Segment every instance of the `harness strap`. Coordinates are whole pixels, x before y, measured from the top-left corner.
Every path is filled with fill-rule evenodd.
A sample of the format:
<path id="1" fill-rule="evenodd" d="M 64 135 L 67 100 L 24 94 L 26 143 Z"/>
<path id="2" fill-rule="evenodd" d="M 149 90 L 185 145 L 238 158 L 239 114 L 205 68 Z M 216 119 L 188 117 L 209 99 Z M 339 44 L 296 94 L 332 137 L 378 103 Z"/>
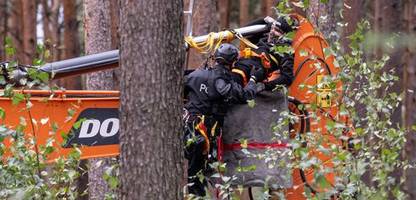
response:
<path id="1" fill-rule="evenodd" d="M 244 71 L 241 70 L 236 68 L 232 68 L 234 69 L 230 70 L 234 73 L 239 74 L 243 79 L 243 83 L 245 86 L 248 82 L 248 79 L 245 74 Z"/>
<path id="2" fill-rule="evenodd" d="M 270 58 L 270 60 L 268 56 L 267 56 L 265 52 L 263 52 L 260 54 L 257 53 L 250 48 L 245 48 L 244 50 L 240 51 L 240 56 L 243 57 L 247 59 L 254 57 L 260 58 L 262 64 L 265 69 L 270 69 L 271 67 L 271 60 L 277 64 L 278 66 L 278 61 L 273 55 L 269 54 Z"/>
<path id="3" fill-rule="evenodd" d="M 207 132 L 207 129 L 204 122 L 205 120 L 205 116 L 200 117 L 201 121 L 195 126 L 195 129 L 199 131 L 204 138 L 206 142 L 205 141 L 203 152 L 204 154 L 208 154 L 209 152 L 210 147 L 210 143 Z"/>

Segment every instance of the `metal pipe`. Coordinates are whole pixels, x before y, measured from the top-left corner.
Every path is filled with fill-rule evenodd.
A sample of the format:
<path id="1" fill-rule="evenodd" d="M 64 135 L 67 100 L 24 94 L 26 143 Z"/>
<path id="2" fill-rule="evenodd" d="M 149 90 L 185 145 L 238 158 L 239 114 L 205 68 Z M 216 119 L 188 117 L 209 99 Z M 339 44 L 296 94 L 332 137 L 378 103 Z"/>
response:
<path id="1" fill-rule="evenodd" d="M 114 68 L 118 67 L 119 59 L 119 50 L 113 50 L 109 51 L 75 58 L 49 63 L 48 63 L 40 67 L 41 71 L 49 73 L 53 75 L 53 79 L 82 74 L 95 71 L 99 71 L 107 69 Z"/>
<path id="2" fill-rule="evenodd" d="M 251 25 L 253 26 L 249 26 L 240 28 L 234 30 L 235 32 L 241 34 L 242 36 L 246 36 L 264 32 L 268 30 L 266 25 Z M 228 36 L 229 32 L 228 29 L 227 31 L 223 31 L 219 32 L 213 34 L 214 39 L 225 38 Z M 208 39 L 208 35 L 204 35 L 202 36 L 194 37 L 193 39 L 196 43 L 200 43 L 205 41 Z"/>
<path id="3" fill-rule="evenodd" d="M 79 57 L 55 62 L 45 64 L 39 68 L 40 71 L 50 73 L 52 79 L 64 78 L 65 77 L 78 75 L 90 72 L 99 71 L 118 67 L 119 63 L 119 49 L 95 54 L 93 54 Z M 253 25 L 236 29 L 234 31 L 244 36 L 246 36 L 264 32 L 268 30 L 266 25 Z M 21 69 L 17 69 L 15 73 L 13 78 L 14 82 L 18 82 L 21 78 L 25 78 L 27 75 L 26 71 Z M 214 39 L 218 39 L 226 36 L 231 33 L 228 31 L 222 31 L 220 32 L 214 33 Z M 204 35 L 193 38 L 195 42 L 204 42 L 208 37 L 208 35 Z"/>

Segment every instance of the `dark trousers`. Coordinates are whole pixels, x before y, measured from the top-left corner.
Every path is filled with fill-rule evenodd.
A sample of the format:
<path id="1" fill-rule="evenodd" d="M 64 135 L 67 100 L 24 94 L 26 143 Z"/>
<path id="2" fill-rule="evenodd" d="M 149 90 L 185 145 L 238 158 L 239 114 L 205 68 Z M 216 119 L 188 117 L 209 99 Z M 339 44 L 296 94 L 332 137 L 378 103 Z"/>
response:
<path id="1" fill-rule="evenodd" d="M 200 176 L 206 175 L 208 171 L 210 171 L 207 167 L 207 163 L 216 161 L 216 155 L 217 151 L 216 142 L 218 136 L 220 132 L 220 129 L 217 121 L 213 118 L 205 116 L 191 116 L 185 120 L 184 133 L 185 156 L 188 161 L 188 189 L 189 193 L 198 196 L 205 196 L 205 189 L 207 182 L 204 177 L 201 180 Z"/>

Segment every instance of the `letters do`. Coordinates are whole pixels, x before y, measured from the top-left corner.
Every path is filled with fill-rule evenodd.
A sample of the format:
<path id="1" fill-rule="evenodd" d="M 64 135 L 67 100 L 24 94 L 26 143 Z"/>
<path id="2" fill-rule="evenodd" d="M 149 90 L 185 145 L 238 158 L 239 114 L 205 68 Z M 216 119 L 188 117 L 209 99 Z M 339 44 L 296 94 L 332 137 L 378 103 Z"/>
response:
<path id="1" fill-rule="evenodd" d="M 119 125 L 119 119 L 117 118 L 110 118 L 105 120 L 101 123 L 100 121 L 95 119 L 91 119 L 85 120 L 82 124 L 79 134 L 79 138 L 88 138 L 95 137 L 98 133 L 103 137 L 110 137 L 116 135 L 119 131 L 120 126 Z"/>

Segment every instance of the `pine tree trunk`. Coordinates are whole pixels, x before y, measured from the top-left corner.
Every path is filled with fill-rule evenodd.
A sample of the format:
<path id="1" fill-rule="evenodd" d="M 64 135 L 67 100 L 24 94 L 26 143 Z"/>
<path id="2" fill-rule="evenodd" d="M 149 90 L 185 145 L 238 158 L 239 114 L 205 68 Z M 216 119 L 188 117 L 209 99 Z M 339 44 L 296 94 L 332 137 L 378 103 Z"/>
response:
<path id="1" fill-rule="evenodd" d="M 209 33 L 214 31 L 218 31 L 217 9 L 216 6 L 217 0 L 203 0 L 205 1 L 198 0 L 194 0 L 193 21 L 193 29 L 192 27 L 193 36 L 197 36 Z M 193 49 L 191 49 L 189 54 L 188 67 L 191 68 L 196 68 L 200 66 L 206 59 L 207 55 L 202 54 L 198 53 Z"/>
<path id="2" fill-rule="evenodd" d="M 416 144 L 416 139 L 415 135 L 416 131 L 411 129 L 411 126 L 416 125 L 416 94 L 415 96 L 416 88 L 416 46 L 412 42 L 408 41 L 408 46 L 406 51 L 404 72 L 403 77 L 403 89 L 405 93 L 405 107 L 403 116 L 405 117 L 404 122 L 406 127 L 410 129 L 411 131 L 407 137 L 407 142 L 405 152 L 405 157 L 409 162 L 414 163 L 416 160 L 416 152 L 415 148 Z M 416 35 L 416 2 L 412 0 L 405 0 L 405 6 L 404 13 L 407 26 L 407 34 L 412 35 Z M 410 177 L 416 177 L 416 169 L 408 169 L 405 173 L 406 180 L 404 189 L 409 196 L 409 199 L 416 199 L 416 180 Z"/>
<path id="3" fill-rule="evenodd" d="M 5 55 L 4 42 L 5 44 L 5 38 L 7 34 L 8 30 L 7 24 L 8 16 L 8 10 L 7 8 L 8 0 L 5 0 L 0 2 L 0 60 L 2 61 L 6 60 Z"/>
<path id="4" fill-rule="evenodd" d="M 86 0 L 84 3 L 84 13 L 85 35 L 85 48 L 86 54 L 92 54 L 110 50 L 112 49 L 112 26 L 110 1 L 102 0 Z M 98 200 L 104 199 L 105 194 L 109 192 L 109 188 L 106 182 L 103 178 L 103 174 L 106 168 L 115 163 L 109 158 L 105 158 L 101 159 L 90 159 L 90 167 L 88 172 L 89 182 L 89 199 Z M 87 75 L 86 82 L 86 88 L 90 90 L 114 90 L 117 84 L 115 82 L 113 74 L 113 69 L 109 71 L 96 72 Z"/>
<path id="5" fill-rule="evenodd" d="M 22 17 L 23 10 L 22 9 L 22 4 L 20 0 L 12 0 L 11 5 L 11 17 L 9 22 L 8 23 L 8 27 L 10 28 L 9 35 L 12 40 L 15 50 L 16 48 L 16 53 L 13 58 L 6 58 L 9 59 L 16 59 L 22 62 L 23 62 L 23 50 L 22 31 L 23 33 L 22 26 L 23 22 Z"/>
<path id="6" fill-rule="evenodd" d="M 381 23 L 380 32 L 387 35 L 389 37 L 393 37 L 396 33 L 403 34 L 403 31 L 406 31 L 406 26 L 403 20 L 403 12 L 404 8 L 401 0 L 394 1 L 388 0 L 382 0 L 378 6 L 380 6 L 379 11 L 380 11 Z M 384 53 L 388 54 L 390 56 L 390 60 L 387 63 L 384 71 L 391 74 L 391 70 L 394 70 L 394 75 L 398 76 L 399 80 L 403 80 L 403 60 L 402 58 L 405 53 L 405 48 L 397 44 L 393 44 L 395 47 L 392 49 L 384 49 Z M 402 123 L 401 116 L 401 110 L 399 105 L 399 109 L 396 109 L 391 117 L 393 123 Z M 401 91 L 402 83 L 398 82 L 387 92 L 396 92 L 398 95 Z M 379 43 L 385 45 L 386 43 L 383 38 Z"/>
<path id="7" fill-rule="evenodd" d="M 37 2 L 35 1 L 30 1 L 22 0 L 22 8 L 23 12 L 22 14 L 23 20 L 22 18 L 23 32 L 19 34 L 23 34 L 23 56 L 23 60 L 22 60 L 24 64 L 32 64 L 32 61 L 35 57 L 37 40 L 36 27 L 37 22 L 36 18 L 37 14 Z"/>
<path id="8" fill-rule="evenodd" d="M 181 116 L 183 105 L 182 98 L 184 51 L 182 23 L 183 0 L 122 0 L 121 7 L 120 29 L 121 43 L 121 119 L 121 127 L 120 144 L 121 152 L 120 181 L 121 185 L 119 199 L 148 199 L 157 200 L 172 199 L 176 200 L 183 199 L 181 182 L 183 161 L 181 139 L 182 131 L 181 124 Z"/>
<path id="9" fill-rule="evenodd" d="M 262 0 L 262 6 L 263 12 L 266 16 L 275 17 L 276 17 L 276 11 L 277 10 L 273 9 L 277 4 L 277 0 Z"/>
<path id="10" fill-rule="evenodd" d="M 220 30 L 229 28 L 230 24 L 230 5 L 231 1 L 229 0 L 219 0 L 218 2 L 218 6 L 220 18 Z"/>
<path id="11" fill-rule="evenodd" d="M 325 37 L 328 41 L 329 43 L 333 42 L 336 38 L 330 38 L 331 31 L 332 32 L 336 31 L 336 26 L 337 18 L 336 13 L 334 7 L 335 9 L 336 2 L 334 1 L 328 1 L 328 3 L 324 4 L 325 3 L 320 3 L 320 0 L 310 0 L 310 5 L 308 9 L 307 10 L 307 15 L 309 18 L 311 22 L 315 27 L 315 29 L 321 32 Z M 321 17 L 322 16 L 327 16 L 324 21 Z"/>
<path id="12" fill-rule="evenodd" d="M 365 2 L 361 0 L 345 0 L 344 5 L 347 5 L 345 6 L 344 7 L 344 21 L 348 23 L 346 27 L 344 27 L 342 35 L 342 42 L 344 51 L 349 52 L 350 50 L 351 49 L 347 46 L 350 44 L 350 40 L 348 39 L 348 35 L 349 36 L 355 32 L 357 27 L 357 23 L 358 23 L 363 19 L 364 11 Z"/>
<path id="13" fill-rule="evenodd" d="M 62 58 L 65 59 L 73 58 L 79 56 L 81 48 L 80 49 L 79 27 L 79 23 L 77 19 L 77 8 L 76 1 L 63 1 L 64 26 L 63 49 Z M 82 89 L 82 80 L 80 76 L 64 78 L 58 81 L 58 85 L 67 89 Z"/>
<path id="14" fill-rule="evenodd" d="M 42 0 L 41 2 L 43 14 L 43 18 L 42 18 L 44 37 L 44 42 L 47 48 L 51 50 L 51 57 L 46 61 L 55 61 L 60 60 L 61 56 L 61 52 L 59 48 L 61 44 L 60 35 L 61 37 L 61 30 L 59 22 L 59 10 L 61 6 L 61 1 L 59 0 Z M 50 2 L 50 5 L 47 3 Z"/>
<path id="15" fill-rule="evenodd" d="M 249 0 L 240 0 L 239 15 L 239 21 L 240 27 L 243 26 L 248 23 L 249 19 Z"/>

